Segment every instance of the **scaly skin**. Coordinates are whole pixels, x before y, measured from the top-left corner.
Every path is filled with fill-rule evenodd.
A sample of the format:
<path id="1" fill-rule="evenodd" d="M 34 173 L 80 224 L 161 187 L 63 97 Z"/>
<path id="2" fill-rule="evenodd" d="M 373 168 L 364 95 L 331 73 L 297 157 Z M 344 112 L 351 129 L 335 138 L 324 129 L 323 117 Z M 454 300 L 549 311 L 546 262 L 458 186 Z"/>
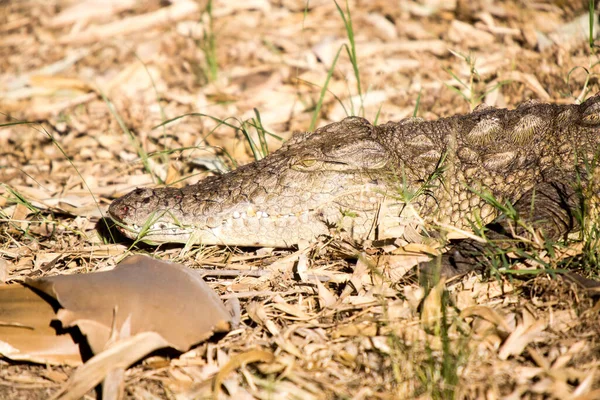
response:
<path id="1" fill-rule="evenodd" d="M 592 160 L 600 143 L 600 96 L 594 96 L 581 105 L 557 105 L 526 102 L 513 111 L 479 106 L 473 113 L 428 122 L 412 119 L 375 126 L 360 118 L 351 117 L 309 133 L 297 134 L 279 150 L 262 160 L 241 167 L 227 174 L 208 178 L 196 184 L 182 188 L 137 189 L 113 202 L 108 213 L 127 237 L 140 239 L 149 243 L 188 242 L 223 245 L 288 247 L 315 240 L 326 235 L 346 235 L 358 241 L 377 238 L 399 237 L 408 242 L 419 241 L 423 233 L 423 223 L 444 223 L 468 229 L 471 221 L 480 218 L 485 224 L 498 217 L 496 209 L 477 194 L 487 190 L 501 201 L 509 200 L 522 213 L 554 237 L 559 237 L 577 227 L 572 214 L 577 202 L 574 184 L 579 176 L 585 183 L 589 175 L 583 160 Z M 139 234 L 145 224 L 149 230 Z"/>

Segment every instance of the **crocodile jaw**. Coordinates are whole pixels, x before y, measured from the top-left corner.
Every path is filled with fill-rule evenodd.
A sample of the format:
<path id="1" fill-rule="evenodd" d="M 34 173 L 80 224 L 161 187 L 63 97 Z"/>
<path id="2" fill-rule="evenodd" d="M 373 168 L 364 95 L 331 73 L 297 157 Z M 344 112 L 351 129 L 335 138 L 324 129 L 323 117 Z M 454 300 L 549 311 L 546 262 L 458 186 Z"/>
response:
<path id="1" fill-rule="evenodd" d="M 375 237 L 375 221 L 379 217 L 388 221 L 393 215 L 397 218 L 402 203 L 383 195 L 380 187 L 372 184 L 365 184 L 358 188 L 338 193 L 334 199 L 324 199 L 323 204 L 319 207 L 282 215 L 270 215 L 250 203 L 236 204 L 234 208 L 216 215 L 204 216 L 198 215 L 195 224 L 190 224 L 176 214 L 176 207 L 167 202 L 162 208 L 153 205 L 153 212 L 147 215 L 137 215 L 147 198 L 154 198 L 158 196 L 177 198 L 180 189 L 138 189 L 113 202 L 108 211 L 109 215 L 116 223 L 118 229 L 128 238 L 154 244 L 172 242 L 213 245 L 289 247 L 303 243 L 312 242 L 318 238 L 337 232 L 344 232 L 352 238 L 362 240 Z M 382 204 L 385 204 L 386 215 L 377 215 L 382 209 Z M 350 198 L 354 207 L 347 206 Z M 172 191 L 167 196 L 164 191 Z M 197 187 L 203 187 L 201 181 Z"/>
<path id="2" fill-rule="evenodd" d="M 167 242 L 213 245 L 246 246 L 289 247 L 328 233 L 327 226 L 321 222 L 314 221 L 314 217 L 307 212 L 300 215 L 268 216 L 259 212 L 252 215 L 235 213 L 217 222 L 211 221 L 211 226 L 205 225 L 187 225 L 174 220 L 168 212 L 155 214 L 149 217 L 148 223 L 141 225 L 121 222 L 115 208 L 111 207 L 108 214 L 115 221 L 120 232 L 128 238 L 152 244 L 169 243 Z"/>

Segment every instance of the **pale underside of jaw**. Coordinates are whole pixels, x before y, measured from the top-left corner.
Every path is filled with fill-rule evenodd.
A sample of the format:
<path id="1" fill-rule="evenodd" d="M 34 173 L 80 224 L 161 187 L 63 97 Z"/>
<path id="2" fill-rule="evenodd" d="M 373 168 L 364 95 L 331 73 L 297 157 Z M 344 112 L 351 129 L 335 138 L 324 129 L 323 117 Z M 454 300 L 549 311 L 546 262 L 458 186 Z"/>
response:
<path id="1" fill-rule="evenodd" d="M 249 206 L 243 211 L 233 211 L 225 218 L 208 217 L 203 219 L 206 224 L 186 224 L 176 220 L 169 212 L 157 217 L 152 214 L 144 225 L 132 224 L 121 224 L 119 228 L 125 236 L 151 244 L 156 244 L 172 242 L 179 243 L 234 246 L 291 247 L 316 240 L 321 236 L 330 234 L 331 228 L 342 227 L 352 230 L 351 226 L 358 221 L 361 228 L 354 232 L 356 239 L 364 239 L 368 237 L 376 218 L 377 209 L 384 220 L 379 230 L 386 237 L 402 235 L 405 227 L 415 220 L 414 214 L 407 216 L 409 209 L 402 207 L 403 203 L 372 198 L 367 202 L 371 204 L 370 211 L 357 212 L 359 216 L 347 216 L 339 206 L 306 211 L 294 214 L 272 215 Z"/>
<path id="2" fill-rule="evenodd" d="M 190 242 L 194 243 L 212 245 L 261 246 L 288 247 L 298 244 L 285 241 L 274 240 L 267 235 L 259 237 L 260 232 L 265 233 L 270 229 L 299 228 L 308 224 L 323 223 L 311 218 L 312 212 L 306 211 L 297 214 L 275 215 L 274 216 L 262 211 L 246 211 L 242 212 L 234 211 L 229 217 L 222 219 L 220 223 L 213 217 L 206 219 L 211 225 L 187 225 L 176 221 L 170 218 L 158 218 L 154 223 L 139 225 L 134 223 L 118 225 L 119 229 L 128 238 L 154 244 L 171 242 L 184 243 Z M 148 219 L 152 222 L 152 216 Z"/>

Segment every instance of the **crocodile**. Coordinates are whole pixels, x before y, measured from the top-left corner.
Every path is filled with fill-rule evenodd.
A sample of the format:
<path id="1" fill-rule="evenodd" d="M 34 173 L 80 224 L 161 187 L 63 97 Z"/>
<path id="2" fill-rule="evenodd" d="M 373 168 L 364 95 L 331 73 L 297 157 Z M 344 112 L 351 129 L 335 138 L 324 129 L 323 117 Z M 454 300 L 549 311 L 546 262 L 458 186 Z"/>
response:
<path id="1" fill-rule="evenodd" d="M 468 114 L 426 121 L 415 117 L 374 126 L 363 118 L 349 117 L 311 132 L 296 133 L 278 150 L 262 159 L 221 175 L 208 177 L 196 184 L 183 187 L 139 188 L 112 202 L 107 212 L 126 237 L 154 244 L 169 242 L 200 243 L 207 245 L 293 247 L 331 236 L 347 237 L 357 242 L 376 239 L 395 238 L 406 243 L 420 242 L 427 237 L 431 225 L 470 231 L 474 225 L 494 227 L 504 235 L 522 235 L 524 231 L 516 231 L 497 205 L 507 203 L 522 219 L 549 238 L 564 238 L 571 232 L 578 230 L 583 188 L 587 187 L 596 198 L 595 159 L 600 143 L 600 93 L 580 104 L 560 105 L 528 101 L 513 109 L 499 109 L 482 104 Z M 460 257 L 450 251 L 447 262 L 459 263 Z M 465 249 L 476 242 L 467 239 Z"/>

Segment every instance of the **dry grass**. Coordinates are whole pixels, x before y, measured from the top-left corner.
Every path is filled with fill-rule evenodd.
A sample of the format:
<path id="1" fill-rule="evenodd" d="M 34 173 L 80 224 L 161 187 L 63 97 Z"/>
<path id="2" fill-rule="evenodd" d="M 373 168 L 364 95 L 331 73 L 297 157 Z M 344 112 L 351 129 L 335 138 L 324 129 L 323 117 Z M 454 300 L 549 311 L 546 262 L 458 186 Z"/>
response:
<path id="1" fill-rule="evenodd" d="M 128 253 L 148 253 L 193 267 L 241 271 L 238 276 L 212 276 L 208 281 L 221 295 L 241 297 L 242 326 L 219 341 L 205 344 L 177 358 L 152 357 L 127 370 L 127 393 L 130 398 L 202 398 L 212 396 L 211 379 L 223 369 L 221 398 L 349 398 L 557 398 L 600 399 L 598 305 L 586 294 L 564 282 L 541 275 L 529 281 L 490 280 L 469 277 L 426 293 L 404 269 L 420 255 L 402 248 L 378 258 L 378 251 L 355 260 L 354 250 L 340 243 L 315 247 L 306 252 L 166 246 L 133 248 L 106 235 L 104 216 L 109 201 L 140 185 L 194 183 L 213 171 L 252 161 L 253 155 L 243 133 L 217 121 L 222 120 L 236 126 L 259 115 L 264 129 L 287 139 L 294 130 L 307 130 L 335 55 L 348 38 L 337 8 L 331 0 L 302 1 L 213 1 L 211 14 L 203 12 L 205 3 L 110 1 L 113 7 L 61 0 L 52 2 L 26 1 L 0 3 L 0 107 L 4 122 L 30 121 L 0 129 L 0 281 L 14 282 L 29 276 L 87 272 L 111 266 Z M 357 78 L 345 50 L 341 52 L 324 97 L 317 125 L 339 120 L 351 111 L 382 122 L 412 116 L 419 98 L 418 115 L 427 119 L 468 111 L 481 98 L 495 106 L 512 106 L 530 98 L 567 104 L 598 88 L 597 68 L 586 37 L 563 41 L 555 33 L 587 9 L 584 3 L 544 0 L 534 2 L 440 1 L 375 1 L 349 1 L 363 98 L 357 97 Z M 58 390 L 73 371 L 63 367 L 26 365 L 0 360 L 0 398 L 45 398 Z M 293 273 L 295 262 L 325 282 Z M 154 129 L 165 121 L 191 113 L 207 114 L 213 118 L 191 115 Z M 275 354 L 275 363 L 264 362 L 259 349 Z M 282 142 L 266 134 L 268 149 L 276 149 Z M 259 144 L 258 129 L 248 128 L 249 135 Z M 548 37 L 560 40 L 560 45 L 543 46 Z M 472 57 L 473 65 L 449 50 Z M 244 277 L 242 271 L 270 271 Z"/>

